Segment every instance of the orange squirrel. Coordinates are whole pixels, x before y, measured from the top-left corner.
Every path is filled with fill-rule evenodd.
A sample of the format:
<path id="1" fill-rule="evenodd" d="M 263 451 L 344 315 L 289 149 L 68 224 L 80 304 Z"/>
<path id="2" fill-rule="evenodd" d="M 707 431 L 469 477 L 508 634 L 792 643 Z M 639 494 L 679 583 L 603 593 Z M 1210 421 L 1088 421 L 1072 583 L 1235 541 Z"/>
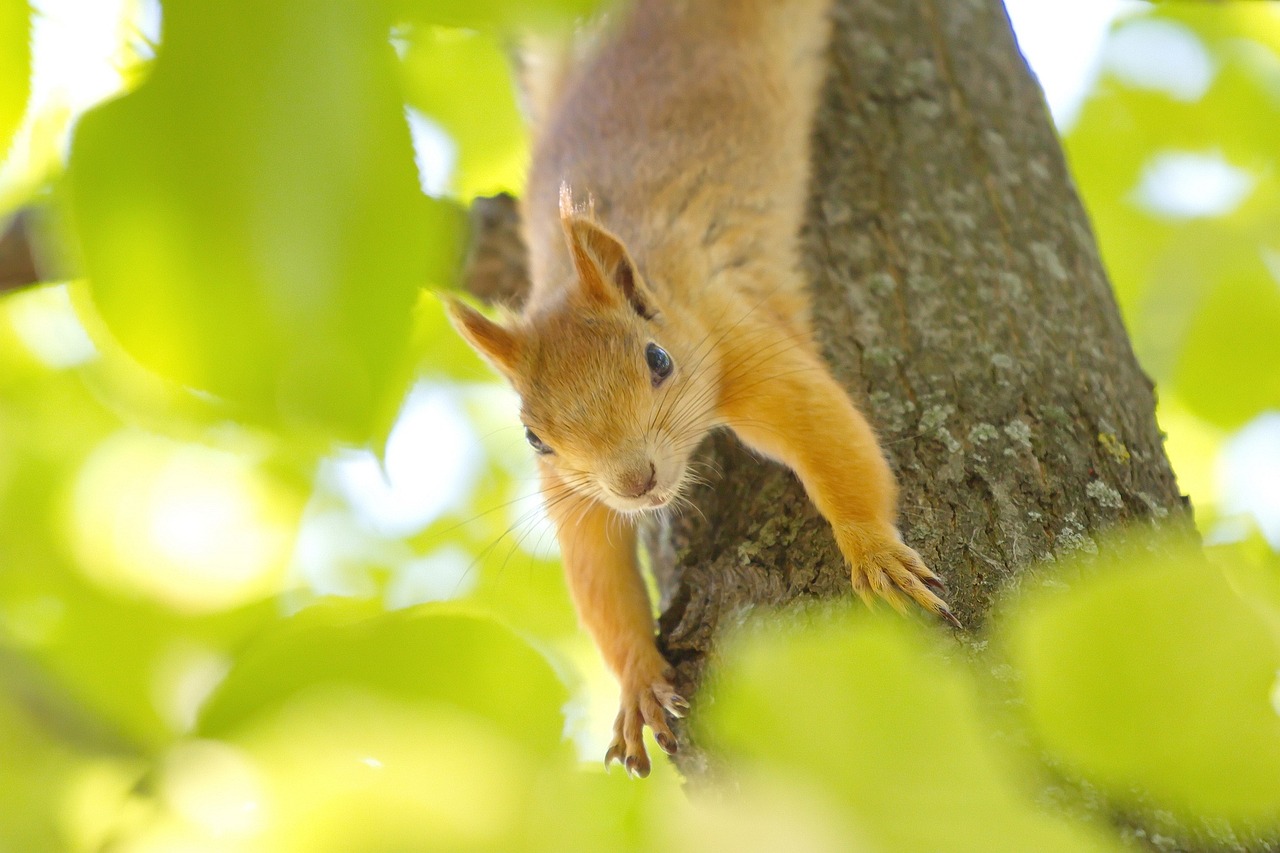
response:
<path id="1" fill-rule="evenodd" d="M 830 0 L 636 0 L 587 57 L 564 67 L 544 95 L 523 212 L 532 288 L 518 318 L 500 324 L 451 299 L 450 316 L 460 333 L 508 379 L 520 396 L 527 439 L 537 452 L 544 497 L 556 530 L 575 608 L 621 686 L 621 707 L 605 762 L 622 761 L 630 772 L 644 777 L 650 768 L 642 737 L 645 724 L 668 754 L 678 745 L 664 714 L 679 716 L 689 707 L 671 686 L 669 665 L 656 647 L 653 613 L 637 563 L 635 521 L 640 514 L 676 504 L 691 476 L 690 457 L 708 431 L 727 426 L 750 448 L 791 467 L 831 526 L 852 571 L 853 588 L 867 601 L 878 594 L 900 609 L 908 598 L 957 625 L 941 595 L 944 586 L 896 532 L 896 483 L 870 426 L 828 370 L 810 331 L 810 297 L 798 263 L 798 234 L 806 202 L 811 124 L 822 82 Z M 591 199 L 577 207 L 572 190 Z"/>

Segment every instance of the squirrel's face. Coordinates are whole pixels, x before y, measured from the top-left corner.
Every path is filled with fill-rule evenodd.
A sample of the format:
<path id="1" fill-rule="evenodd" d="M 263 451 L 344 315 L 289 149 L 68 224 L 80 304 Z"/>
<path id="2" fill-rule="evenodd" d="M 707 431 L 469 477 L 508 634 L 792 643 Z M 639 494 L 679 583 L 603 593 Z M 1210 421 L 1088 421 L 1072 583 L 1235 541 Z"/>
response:
<path id="1" fill-rule="evenodd" d="M 620 511 L 635 512 L 671 505 L 691 478 L 690 457 L 705 433 L 714 426 L 718 368 L 705 335 L 679 325 L 677 318 L 665 316 L 616 237 L 593 223 L 576 219 L 566 222 L 577 278 L 565 287 L 563 300 L 507 327 L 493 322 L 460 303 L 450 303 L 451 318 L 464 337 L 506 376 L 521 397 L 526 437 L 543 464 L 551 467 L 567 490 L 599 500 Z"/>
<path id="2" fill-rule="evenodd" d="M 543 463 L 552 467 L 563 483 L 577 493 L 588 494 L 618 510 L 632 512 L 666 506 L 676 499 L 689 478 L 689 458 L 707 429 L 716 402 L 712 368 L 657 316 L 648 320 L 634 313 L 583 313 L 580 308 L 559 311 L 534 321 L 524 340 L 528 353 L 512 381 L 521 397 L 526 436 Z"/>

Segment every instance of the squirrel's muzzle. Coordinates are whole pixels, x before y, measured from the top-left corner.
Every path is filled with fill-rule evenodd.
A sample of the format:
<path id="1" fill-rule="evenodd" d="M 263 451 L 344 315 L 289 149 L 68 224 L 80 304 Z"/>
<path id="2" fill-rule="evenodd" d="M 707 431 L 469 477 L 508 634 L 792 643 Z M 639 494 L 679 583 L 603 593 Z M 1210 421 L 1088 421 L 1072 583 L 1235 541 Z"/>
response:
<path id="1" fill-rule="evenodd" d="M 622 497 L 631 498 L 639 498 L 652 491 L 657 481 L 655 465 L 650 461 L 646 470 L 640 469 L 634 470 L 620 477 L 613 489 Z"/>

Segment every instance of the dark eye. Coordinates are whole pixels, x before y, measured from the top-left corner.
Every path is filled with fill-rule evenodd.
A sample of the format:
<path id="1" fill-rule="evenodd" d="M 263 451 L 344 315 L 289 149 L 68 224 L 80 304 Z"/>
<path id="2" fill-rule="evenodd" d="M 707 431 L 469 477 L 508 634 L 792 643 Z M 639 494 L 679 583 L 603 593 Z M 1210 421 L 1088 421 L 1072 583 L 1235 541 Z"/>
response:
<path id="1" fill-rule="evenodd" d="M 671 373 L 674 366 L 670 357 L 666 351 L 654 343 L 649 343 L 645 351 L 646 361 L 651 373 L 652 382 L 655 387 L 662 383 Z"/>
<path id="2" fill-rule="evenodd" d="M 526 428 L 525 436 L 529 444 L 540 454 L 549 454 L 553 452 L 551 448 L 547 445 L 531 430 Z"/>

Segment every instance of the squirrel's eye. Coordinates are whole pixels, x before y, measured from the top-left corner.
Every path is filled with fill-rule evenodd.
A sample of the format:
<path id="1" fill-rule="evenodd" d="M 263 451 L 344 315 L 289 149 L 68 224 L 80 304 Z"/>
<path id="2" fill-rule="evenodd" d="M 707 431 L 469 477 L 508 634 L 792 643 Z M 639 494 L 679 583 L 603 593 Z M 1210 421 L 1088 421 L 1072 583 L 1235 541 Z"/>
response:
<path id="1" fill-rule="evenodd" d="M 552 449 L 547 445 L 531 430 L 526 428 L 525 436 L 529 444 L 540 454 L 548 454 L 552 453 Z"/>
<path id="2" fill-rule="evenodd" d="M 674 366 L 670 357 L 666 351 L 654 343 L 649 343 L 645 350 L 646 361 L 651 373 L 652 382 L 655 387 L 662 383 L 671 373 Z"/>

